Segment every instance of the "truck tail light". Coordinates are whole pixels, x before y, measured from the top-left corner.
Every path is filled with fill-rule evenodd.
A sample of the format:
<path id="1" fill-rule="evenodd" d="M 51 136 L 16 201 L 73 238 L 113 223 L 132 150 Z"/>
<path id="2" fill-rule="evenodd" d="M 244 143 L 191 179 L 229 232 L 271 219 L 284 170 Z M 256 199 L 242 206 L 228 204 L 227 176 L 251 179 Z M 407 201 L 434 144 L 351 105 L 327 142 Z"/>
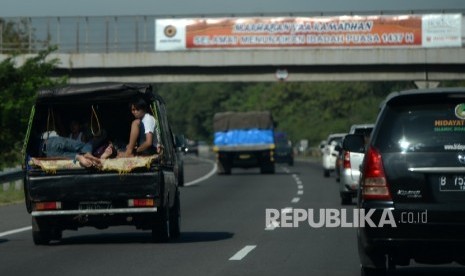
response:
<path id="1" fill-rule="evenodd" d="M 392 198 L 389 190 L 389 186 L 386 180 L 385 174 L 383 166 L 381 154 L 374 148 L 370 147 L 366 154 L 365 166 L 363 171 L 362 194 L 363 199 L 370 200 L 392 200 Z"/>
<path id="2" fill-rule="evenodd" d="M 349 151 L 345 151 L 344 153 L 343 160 L 343 166 L 345 169 L 349 169 L 351 168 L 350 157 L 350 153 Z"/>
<path id="3" fill-rule="evenodd" d="M 57 201 L 58 202 L 38 202 L 34 204 L 34 208 L 36 211 L 53 210 L 62 209 L 61 202 Z"/>
<path id="4" fill-rule="evenodd" d="M 155 205 L 155 203 L 154 199 L 129 199 L 128 202 L 128 206 L 131 207 L 154 207 Z"/>

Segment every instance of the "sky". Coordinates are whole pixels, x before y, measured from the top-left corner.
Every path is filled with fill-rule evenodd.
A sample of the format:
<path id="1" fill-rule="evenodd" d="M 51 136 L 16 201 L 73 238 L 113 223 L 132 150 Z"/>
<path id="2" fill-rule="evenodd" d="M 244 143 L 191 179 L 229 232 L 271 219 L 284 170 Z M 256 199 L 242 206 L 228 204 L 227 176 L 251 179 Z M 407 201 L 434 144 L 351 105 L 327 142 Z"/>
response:
<path id="1" fill-rule="evenodd" d="M 104 0 L 0 0 L 0 17 L 35 17 L 50 16 L 54 17 L 63 16 L 102 16 L 151 15 L 163 17 L 183 17 L 225 15 L 235 16 L 246 15 L 288 15 L 292 14 L 301 15 L 309 14 L 314 15 L 319 13 L 330 14 L 352 14 L 372 12 L 377 14 L 381 11 L 388 13 L 398 12 L 403 13 L 410 11 L 438 12 L 442 11 L 463 13 L 465 9 L 465 0 L 227 0 Z"/>

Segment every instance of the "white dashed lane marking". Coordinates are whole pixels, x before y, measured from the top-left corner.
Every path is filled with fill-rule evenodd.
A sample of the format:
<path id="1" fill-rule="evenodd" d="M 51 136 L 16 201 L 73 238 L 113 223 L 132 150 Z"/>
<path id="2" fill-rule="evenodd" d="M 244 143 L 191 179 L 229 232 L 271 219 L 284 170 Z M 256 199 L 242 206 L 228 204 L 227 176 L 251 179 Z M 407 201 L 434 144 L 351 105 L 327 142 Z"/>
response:
<path id="1" fill-rule="evenodd" d="M 238 261 L 243 259 L 245 257 L 253 250 L 256 248 L 256 245 L 247 245 L 239 251 L 228 260 L 231 260 Z"/>

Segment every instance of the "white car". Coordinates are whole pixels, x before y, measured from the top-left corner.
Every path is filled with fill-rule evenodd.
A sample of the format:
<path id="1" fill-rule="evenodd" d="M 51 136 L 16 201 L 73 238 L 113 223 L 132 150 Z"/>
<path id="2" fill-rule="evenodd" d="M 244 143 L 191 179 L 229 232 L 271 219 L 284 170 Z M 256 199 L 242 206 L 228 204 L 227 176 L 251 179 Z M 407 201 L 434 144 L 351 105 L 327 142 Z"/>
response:
<path id="1" fill-rule="evenodd" d="M 329 135 L 326 141 L 325 145 L 323 149 L 322 162 L 324 177 L 329 177 L 331 172 L 335 170 L 335 164 L 338 153 L 339 152 L 335 149 L 336 145 L 340 145 L 343 137 L 347 134 L 345 133 L 334 133 Z"/>
<path id="2" fill-rule="evenodd" d="M 356 152 L 352 152 L 345 150 L 341 147 L 342 162 L 339 165 L 339 186 L 341 201 L 342 205 L 349 204 L 352 202 L 352 198 L 356 197 L 359 185 L 360 173 L 360 166 L 362 162 L 364 157 L 364 153 Z M 367 141 L 375 124 L 358 124 L 356 125 L 352 125 L 349 134 L 356 134 L 363 135 Z"/>

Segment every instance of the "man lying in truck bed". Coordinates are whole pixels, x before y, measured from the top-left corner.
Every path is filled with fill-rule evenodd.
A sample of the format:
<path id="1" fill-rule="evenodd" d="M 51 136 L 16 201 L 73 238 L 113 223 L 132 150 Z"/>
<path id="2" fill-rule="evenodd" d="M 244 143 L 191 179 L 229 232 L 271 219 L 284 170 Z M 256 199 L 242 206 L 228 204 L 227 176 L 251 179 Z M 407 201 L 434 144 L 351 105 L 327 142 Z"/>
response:
<path id="1" fill-rule="evenodd" d="M 32 110 L 24 148 L 25 192 L 26 208 L 32 214 L 33 238 L 35 244 L 47 244 L 52 240 L 60 240 L 63 230 L 71 229 L 76 230 L 81 227 L 92 226 L 100 229 L 115 225 L 133 225 L 139 229 L 151 229 L 154 241 L 163 241 L 180 236 L 180 203 L 177 176 L 178 170 L 173 137 L 167 118 L 164 101 L 146 84 L 102 83 L 72 85 L 39 91 L 36 102 Z M 112 143 L 118 149 L 123 150 L 130 140 L 131 127 L 134 117 L 127 105 L 136 96 L 143 98 L 149 105 L 149 112 L 157 122 L 157 141 L 163 148 L 162 152 L 152 152 L 148 155 L 106 159 L 100 159 L 101 166 L 90 167 L 81 165 L 74 158 L 45 156 L 41 151 L 42 133 L 51 129 L 63 131 L 63 126 L 78 118 L 96 136 L 105 128 Z M 57 133 L 63 136 L 67 133 Z"/>

